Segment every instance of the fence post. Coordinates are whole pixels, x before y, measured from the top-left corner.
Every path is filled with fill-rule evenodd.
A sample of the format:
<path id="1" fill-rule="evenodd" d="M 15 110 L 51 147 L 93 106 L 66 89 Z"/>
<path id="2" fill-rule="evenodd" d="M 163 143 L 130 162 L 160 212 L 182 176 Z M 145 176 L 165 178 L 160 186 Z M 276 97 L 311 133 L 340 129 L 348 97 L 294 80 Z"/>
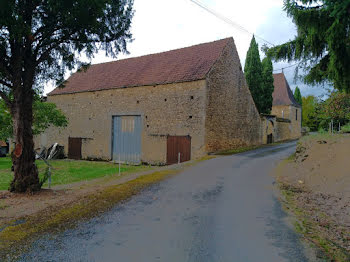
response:
<path id="1" fill-rule="evenodd" d="M 120 177 L 121 173 L 121 166 L 120 157 L 120 153 L 118 154 L 119 156 L 119 162 L 118 160 L 119 172 L 118 174 Z"/>

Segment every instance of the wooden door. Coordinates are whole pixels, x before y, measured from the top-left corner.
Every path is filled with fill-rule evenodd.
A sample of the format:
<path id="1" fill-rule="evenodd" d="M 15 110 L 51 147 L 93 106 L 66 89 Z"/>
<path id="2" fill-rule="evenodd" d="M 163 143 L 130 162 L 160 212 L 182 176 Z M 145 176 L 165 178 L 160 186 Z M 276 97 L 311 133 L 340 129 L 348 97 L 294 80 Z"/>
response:
<path id="1" fill-rule="evenodd" d="M 189 136 L 168 136 L 167 141 L 167 165 L 174 164 L 179 162 L 183 162 L 188 161 L 191 159 L 191 137 Z"/>
<path id="2" fill-rule="evenodd" d="M 82 159 L 82 154 L 81 150 L 82 146 L 82 139 L 80 138 L 75 138 L 69 137 L 68 148 L 68 158 L 71 159 L 79 160 Z"/>

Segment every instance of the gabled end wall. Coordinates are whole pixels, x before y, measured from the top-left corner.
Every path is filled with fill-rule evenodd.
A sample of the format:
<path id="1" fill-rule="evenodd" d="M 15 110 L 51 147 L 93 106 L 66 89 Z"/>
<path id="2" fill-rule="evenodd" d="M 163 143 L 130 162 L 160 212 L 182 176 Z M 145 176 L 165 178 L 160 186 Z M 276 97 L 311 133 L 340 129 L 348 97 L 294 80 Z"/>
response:
<path id="1" fill-rule="evenodd" d="M 262 139 L 261 128 L 261 120 L 246 82 L 237 51 L 233 40 L 229 41 L 222 54 L 210 71 L 207 76 L 207 91 L 206 120 L 205 126 L 206 130 L 205 139 L 207 152 L 214 152 L 236 148 L 245 146 L 261 144 Z"/>

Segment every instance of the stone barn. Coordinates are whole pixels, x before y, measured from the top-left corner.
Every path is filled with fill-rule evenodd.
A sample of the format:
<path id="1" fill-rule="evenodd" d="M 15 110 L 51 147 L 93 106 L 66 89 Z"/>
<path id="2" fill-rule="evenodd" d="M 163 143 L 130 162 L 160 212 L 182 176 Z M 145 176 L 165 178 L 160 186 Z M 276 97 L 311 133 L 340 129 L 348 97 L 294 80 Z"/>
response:
<path id="1" fill-rule="evenodd" d="M 47 147 L 56 142 L 63 145 L 69 158 L 78 159 L 95 159 L 112 160 L 133 163 L 169 164 L 199 158 L 208 153 L 261 143 L 261 120 L 246 83 L 237 51 L 232 37 L 221 40 L 156 54 L 93 65 L 85 71 L 73 74 L 67 81 L 65 88 L 57 88 L 48 94 L 48 101 L 56 104 L 68 118 L 70 124 L 64 129 L 49 128 L 44 134 L 36 138 L 36 147 Z"/>

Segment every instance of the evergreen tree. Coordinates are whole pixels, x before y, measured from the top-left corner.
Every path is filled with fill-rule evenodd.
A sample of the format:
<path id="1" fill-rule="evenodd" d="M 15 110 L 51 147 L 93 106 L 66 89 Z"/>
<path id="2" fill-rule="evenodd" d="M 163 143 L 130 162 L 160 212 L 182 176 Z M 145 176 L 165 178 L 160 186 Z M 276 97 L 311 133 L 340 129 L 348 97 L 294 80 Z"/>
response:
<path id="1" fill-rule="evenodd" d="M 263 81 L 262 96 L 263 106 L 262 113 L 269 114 L 271 113 L 272 106 L 273 100 L 272 94 L 274 90 L 273 68 L 272 62 L 270 58 L 266 57 L 265 57 L 262 62 L 262 69 L 263 67 L 262 75 Z"/>
<path id="2" fill-rule="evenodd" d="M 350 0 L 321 0 L 317 1 L 313 0 L 284 0 L 284 8 L 295 24 L 297 28 L 297 34 L 295 39 L 283 44 L 270 48 L 265 48 L 266 54 L 277 60 L 299 61 L 303 62 L 301 66 L 305 69 L 307 73 L 304 79 L 306 83 L 315 84 L 325 82 L 331 82 L 336 89 L 343 90 L 350 94 L 350 30 Z"/>
<path id="3" fill-rule="evenodd" d="M 262 66 L 259 53 L 258 45 L 255 40 L 255 38 L 253 35 L 247 54 L 246 58 L 244 71 L 246 80 L 252 96 L 259 113 L 262 113 L 264 105 L 263 100 L 262 93 L 263 95 L 262 88 L 263 84 L 262 73 Z"/>
<path id="4" fill-rule="evenodd" d="M 33 137 L 33 107 L 35 95 L 39 86 L 43 86 L 44 82 L 48 80 L 55 80 L 59 83 L 63 83 L 63 76 L 67 69 L 71 70 L 81 63 L 82 52 L 90 58 L 100 50 L 104 50 L 106 54 L 114 57 L 121 52 L 127 52 L 126 45 L 133 38 L 130 32 L 131 20 L 133 16 L 133 0 L 83 0 L 75 1 L 29 0 L 13 1 L 0 1 L 0 95 L 12 117 L 13 129 L 13 136 L 16 142 L 15 152 L 13 156 L 14 178 L 10 187 L 10 191 L 21 192 L 41 190 L 35 159 Z"/>
<path id="5" fill-rule="evenodd" d="M 299 86 L 297 86 L 294 91 L 294 97 L 298 104 L 302 106 L 302 98 L 300 90 L 298 87 Z"/>

